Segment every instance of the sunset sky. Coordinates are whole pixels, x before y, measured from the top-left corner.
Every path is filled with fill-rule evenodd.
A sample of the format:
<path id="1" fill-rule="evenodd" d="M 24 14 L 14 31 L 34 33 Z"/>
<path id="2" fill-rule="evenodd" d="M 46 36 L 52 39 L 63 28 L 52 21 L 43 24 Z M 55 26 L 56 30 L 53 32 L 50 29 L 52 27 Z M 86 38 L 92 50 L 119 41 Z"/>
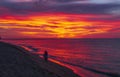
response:
<path id="1" fill-rule="evenodd" d="M 0 0 L 0 36 L 2 36 L 4 38 L 120 38 L 120 0 Z"/>

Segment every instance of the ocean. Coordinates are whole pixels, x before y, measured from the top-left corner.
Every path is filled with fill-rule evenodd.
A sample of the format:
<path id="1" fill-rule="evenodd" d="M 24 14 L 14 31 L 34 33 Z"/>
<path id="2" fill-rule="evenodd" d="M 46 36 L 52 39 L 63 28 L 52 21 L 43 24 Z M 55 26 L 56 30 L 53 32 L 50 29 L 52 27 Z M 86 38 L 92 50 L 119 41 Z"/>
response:
<path id="1" fill-rule="evenodd" d="M 120 39 L 24 39 L 18 40 L 13 39 L 15 40 L 2 40 L 4 41 L 21 46 L 27 47 L 32 49 L 29 51 L 32 52 L 39 54 L 40 56 L 41 57 L 45 50 L 47 50 L 49 54 L 49 58 L 50 60 L 65 66 L 73 70 L 74 72 L 83 77 L 120 77 Z M 35 48 L 39 50 L 37 51 L 32 51 L 33 48 L 35 49 Z"/>

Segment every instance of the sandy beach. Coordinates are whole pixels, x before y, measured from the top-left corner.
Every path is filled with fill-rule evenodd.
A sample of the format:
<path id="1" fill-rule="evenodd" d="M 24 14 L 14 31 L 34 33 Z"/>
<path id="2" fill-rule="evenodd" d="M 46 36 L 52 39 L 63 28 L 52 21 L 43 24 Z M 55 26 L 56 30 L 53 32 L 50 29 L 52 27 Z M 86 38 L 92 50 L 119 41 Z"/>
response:
<path id="1" fill-rule="evenodd" d="M 42 59 L 37 55 L 33 55 L 32 53 L 27 52 L 24 48 L 10 44 L 2 42 L 0 42 L 0 77 L 81 77 L 77 75 L 70 69 L 68 69 L 68 68 L 55 63 L 49 61 L 47 62 Z"/>

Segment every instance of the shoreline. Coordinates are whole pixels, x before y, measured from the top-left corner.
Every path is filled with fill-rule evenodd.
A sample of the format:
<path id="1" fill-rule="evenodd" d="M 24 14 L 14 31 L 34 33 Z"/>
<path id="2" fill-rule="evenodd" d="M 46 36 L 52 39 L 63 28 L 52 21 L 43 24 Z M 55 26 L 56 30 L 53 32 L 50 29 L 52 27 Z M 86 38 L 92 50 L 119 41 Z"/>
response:
<path id="1" fill-rule="evenodd" d="M 41 68 L 45 70 L 46 70 L 46 72 L 54 74 L 54 77 L 81 77 L 76 74 L 77 73 L 72 72 L 74 71 L 66 67 L 56 63 L 50 61 L 46 62 L 42 59 L 38 56 L 40 55 L 35 55 L 31 53 L 23 48 L 22 47 L 11 44 L 10 43 L 0 42 L 1 43 L 5 44 L 6 45 L 19 51 L 20 51 L 20 53 L 26 56 L 27 57 L 28 57 L 36 63 L 34 64 L 37 64 L 39 68 Z M 51 76 L 47 76 L 45 77 L 49 77 Z"/>

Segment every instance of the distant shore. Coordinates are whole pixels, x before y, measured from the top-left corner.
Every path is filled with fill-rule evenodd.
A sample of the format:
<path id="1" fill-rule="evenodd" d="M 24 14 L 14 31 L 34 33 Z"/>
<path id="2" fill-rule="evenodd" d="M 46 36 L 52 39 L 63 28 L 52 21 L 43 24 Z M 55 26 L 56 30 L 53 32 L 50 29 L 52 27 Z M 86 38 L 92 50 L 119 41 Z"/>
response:
<path id="1" fill-rule="evenodd" d="M 80 77 L 71 70 L 66 67 L 60 65 L 52 62 L 50 61 L 46 62 L 42 59 L 38 56 L 40 55 L 33 55 L 33 54 L 28 52 L 28 51 L 21 47 L 13 45 L 8 43 L 2 42 L 0 42 L 0 69 L 1 67 L 0 72 L 0 77 L 20 77 L 18 76 L 25 77 Z"/>

